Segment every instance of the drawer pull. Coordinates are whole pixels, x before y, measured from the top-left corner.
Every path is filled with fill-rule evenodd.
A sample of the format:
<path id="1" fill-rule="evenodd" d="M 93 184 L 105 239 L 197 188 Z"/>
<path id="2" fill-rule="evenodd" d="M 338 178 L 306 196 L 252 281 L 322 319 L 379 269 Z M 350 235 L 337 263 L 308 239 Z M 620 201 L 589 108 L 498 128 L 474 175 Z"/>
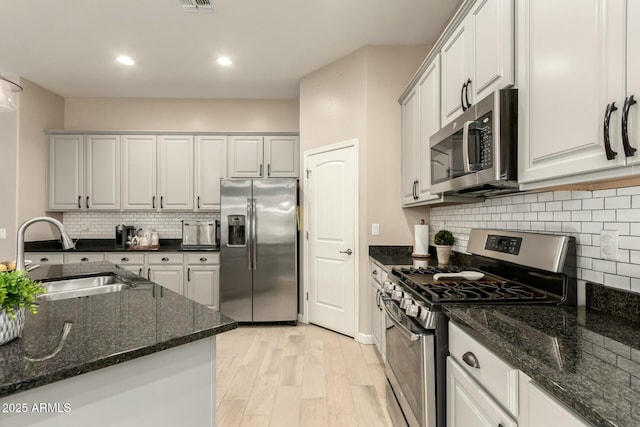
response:
<path id="1" fill-rule="evenodd" d="M 470 352 L 466 352 L 462 357 L 462 359 L 465 363 L 471 367 L 478 369 L 480 369 L 479 361 L 478 360 L 474 353 Z"/>
<path id="2" fill-rule="evenodd" d="M 88 259 L 90 258 L 85 257 L 81 258 L 82 263 L 83 262 L 86 262 L 90 260 Z"/>
<path id="3" fill-rule="evenodd" d="M 201 257 L 200 260 L 202 262 L 206 262 L 208 259 L 205 257 Z"/>
<path id="4" fill-rule="evenodd" d="M 45 262 L 49 261 L 49 259 L 45 257 L 40 259 L 41 262 Z"/>
<path id="5" fill-rule="evenodd" d="M 126 262 L 130 261 L 129 260 L 129 258 L 125 257 L 124 256 L 121 260 L 121 261 Z"/>
<path id="6" fill-rule="evenodd" d="M 164 256 L 161 260 L 161 261 L 166 262 L 170 261 L 169 260 L 169 258 L 165 257 Z"/>

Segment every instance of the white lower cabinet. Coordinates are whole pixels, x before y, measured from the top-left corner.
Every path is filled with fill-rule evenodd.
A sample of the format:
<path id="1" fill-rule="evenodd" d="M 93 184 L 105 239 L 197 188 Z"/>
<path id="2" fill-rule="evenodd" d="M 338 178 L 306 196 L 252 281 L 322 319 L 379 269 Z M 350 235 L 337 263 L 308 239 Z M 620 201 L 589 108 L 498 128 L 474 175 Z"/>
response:
<path id="1" fill-rule="evenodd" d="M 94 252 L 86 253 L 79 253 L 76 252 L 72 253 L 64 253 L 64 263 L 78 263 L 93 262 L 104 261 L 105 257 L 104 253 L 98 253 Z"/>
<path id="2" fill-rule="evenodd" d="M 372 337 L 377 349 L 383 360 L 386 360 L 385 346 L 386 314 L 382 305 L 383 303 L 379 291 L 384 283 L 387 279 L 387 271 L 375 263 L 371 262 L 371 286 L 372 298 L 371 313 Z"/>
<path id="3" fill-rule="evenodd" d="M 185 296 L 201 304 L 206 305 L 216 310 L 219 310 L 219 266 L 187 266 L 187 280 L 185 288 Z"/>
<path id="4" fill-rule="evenodd" d="M 145 261 L 143 253 L 133 253 L 135 254 L 127 253 L 106 253 L 106 260 L 115 264 L 124 269 L 132 272 L 142 277 L 144 273 L 144 267 Z"/>
<path id="5" fill-rule="evenodd" d="M 184 267 L 181 265 L 148 265 L 148 279 L 172 291 L 182 295 L 183 293 L 183 283 Z"/>
<path id="6" fill-rule="evenodd" d="M 33 265 L 37 264 L 41 265 L 64 264 L 64 254 L 59 252 L 49 253 L 33 252 L 31 253 L 25 253 L 25 260 L 31 260 Z"/>
<path id="7" fill-rule="evenodd" d="M 452 357 L 448 357 L 447 362 L 447 426 L 452 427 L 487 426 L 517 427 L 518 423 L 479 385 L 472 378 Z"/>

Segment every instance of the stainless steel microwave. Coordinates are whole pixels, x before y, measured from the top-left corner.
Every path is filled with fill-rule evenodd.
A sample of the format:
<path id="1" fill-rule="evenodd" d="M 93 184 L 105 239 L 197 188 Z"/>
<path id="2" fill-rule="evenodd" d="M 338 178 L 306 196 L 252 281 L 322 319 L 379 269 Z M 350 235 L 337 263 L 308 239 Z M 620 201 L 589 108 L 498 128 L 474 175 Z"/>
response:
<path id="1" fill-rule="evenodd" d="M 455 120 L 430 137 L 431 171 L 431 193 L 459 194 L 468 196 L 501 194 L 518 190 L 517 177 L 517 126 L 518 122 L 517 109 L 517 89 L 503 89 L 494 92 L 468 109 Z"/>

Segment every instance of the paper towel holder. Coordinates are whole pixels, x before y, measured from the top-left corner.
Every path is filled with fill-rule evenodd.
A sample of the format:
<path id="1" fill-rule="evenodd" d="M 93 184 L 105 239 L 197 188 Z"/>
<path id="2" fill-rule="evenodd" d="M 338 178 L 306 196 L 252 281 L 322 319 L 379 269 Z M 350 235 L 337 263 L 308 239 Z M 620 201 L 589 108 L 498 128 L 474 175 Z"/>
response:
<path id="1" fill-rule="evenodd" d="M 420 219 L 420 224 L 416 224 L 414 227 L 414 252 L 410 255 L 414 258 L 428 258 L 432 256 L 429 252 L 429 234 L 428 225 L 426 225 L 424 219 Z"/>

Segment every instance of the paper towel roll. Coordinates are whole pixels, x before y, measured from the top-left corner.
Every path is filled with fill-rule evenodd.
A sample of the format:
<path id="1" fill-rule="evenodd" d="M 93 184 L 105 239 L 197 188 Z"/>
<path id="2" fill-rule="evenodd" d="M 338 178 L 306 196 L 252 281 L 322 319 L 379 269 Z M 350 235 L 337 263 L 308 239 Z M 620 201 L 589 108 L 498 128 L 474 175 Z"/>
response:
<path id="1" fill-rule="evenodd" d="M 429 253 L 429 226 L 425 224 L 416 224 L 414 230 L 414 245 L 413 256 L 427 256 Z"/>

